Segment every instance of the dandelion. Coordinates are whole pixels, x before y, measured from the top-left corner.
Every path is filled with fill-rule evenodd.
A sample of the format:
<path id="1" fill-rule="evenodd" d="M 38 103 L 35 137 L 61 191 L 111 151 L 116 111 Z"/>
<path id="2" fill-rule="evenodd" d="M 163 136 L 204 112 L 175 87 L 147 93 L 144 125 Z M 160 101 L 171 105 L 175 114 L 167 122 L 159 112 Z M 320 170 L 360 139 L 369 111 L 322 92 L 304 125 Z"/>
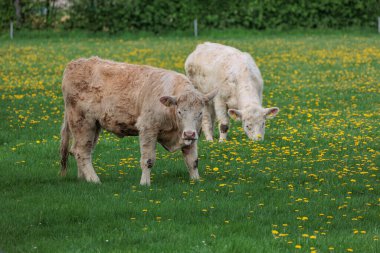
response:
<path id="1" fill-rule="evenodd" d="M 13 96 L 17 99 L 21 99 L 24 98 L 24 95 L 22 94 L 18 94 L 20 95 L 15 95 Z"/>

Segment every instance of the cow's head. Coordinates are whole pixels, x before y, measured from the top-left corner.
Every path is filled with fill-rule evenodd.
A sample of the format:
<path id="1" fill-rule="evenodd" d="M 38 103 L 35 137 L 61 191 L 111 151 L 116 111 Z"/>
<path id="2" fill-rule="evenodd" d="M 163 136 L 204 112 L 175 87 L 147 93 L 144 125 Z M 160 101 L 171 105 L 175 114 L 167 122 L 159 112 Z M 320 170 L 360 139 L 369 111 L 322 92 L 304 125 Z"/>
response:
<path id="1" fill-rule="evenodd" d="M 189 145 L 199 138 L 198 134 L 201 128 L 202 115 L 205 104 L 210 101 L 216 96 L 217 92 L 216 90 L 204 95 L 199 92 L 195 90 L 196 91 L 187 92 L 177 97 L 173 96 L 164 96 L 160 98 L 160 102 L 164 105 L 168 107 L 174 107 L 177 120 L 179 122 L 179 126 L 182 132 L 181 136 L 185 144 Z"/>
<path id="2" fill-rule="evenodd" d="M 228 114 L 233 118 L 242 121 L 242 125 L 245 132 L 249 138 L 256 141 L 260 141 L 264 140 L 265 130 L 265 123 L 267 119 L 273 118 L 279 113 L 279 108 L 275 107 L 267 108 L 263 108 L 260 106 L 254 106 L 243 110 L 229 109 Z"/>

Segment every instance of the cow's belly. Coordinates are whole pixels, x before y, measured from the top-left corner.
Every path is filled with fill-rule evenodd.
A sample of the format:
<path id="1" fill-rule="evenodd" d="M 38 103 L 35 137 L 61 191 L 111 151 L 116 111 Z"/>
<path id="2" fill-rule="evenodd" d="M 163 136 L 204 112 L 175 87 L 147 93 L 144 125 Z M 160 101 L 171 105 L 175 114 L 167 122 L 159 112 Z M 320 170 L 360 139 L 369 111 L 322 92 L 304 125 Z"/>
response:
<path id="1" fill-rule="evenodd" d="M 103 116 L 98 119 L 98 121 L 101 127 L 106 130 L 113 133 L 119 137 L 130 136 L 136 136 L 140 133 L 139 132 L 136 126 L 135 127 L 136 121 L 132 118 L 134 117 L 119 117 L 109 114 L 105 113 Z"/>

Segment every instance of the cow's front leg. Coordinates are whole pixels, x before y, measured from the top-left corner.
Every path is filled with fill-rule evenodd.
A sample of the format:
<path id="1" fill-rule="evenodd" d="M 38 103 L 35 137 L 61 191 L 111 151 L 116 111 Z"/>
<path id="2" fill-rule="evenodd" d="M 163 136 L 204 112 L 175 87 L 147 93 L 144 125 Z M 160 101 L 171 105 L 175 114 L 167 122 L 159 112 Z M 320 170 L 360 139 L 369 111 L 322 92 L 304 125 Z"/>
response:
<path id="1" fill-rule="evenodd" d="M 204 133 L 205 137 L 207 141 L 213 141 L 213 128 L 214 120 L 213 113 L 214 115 L 213 108 L 213 104 L 209 104 L 205 106 L 203 110 L 202 125 L 202 129 Z"/>
<path id="2" fill-rule="evenodd" d="M 183 147 L 182 150 L 183 155 L 189 172 L 190 178 L 191 179 L 195 180 L 199 180 L 200 178 L 198 170 L 198 162 L 197 145 L 197 141 L 195 141 L 192 145 Z"/>
<path id="3" fill-rule="evenodd" d="M 229 118 L 227 112 L 227 105 L 220 99 L 216 99 L 215 102 L 215 111 L 217 119 L 217 120 L 219 123 L 219 141 L 221 142 L 226 140 L 229 127 Z"/>
<path id="4" fill-rule="evenodd" d="M 157 136 L 153 134 L 149 133 L 140 132 L 140 147 L 141 157 L 140 162 L 142 170 L 142 174 L 140 182 L 141 185 L 145 185 L 150 186 L 150 173 L 156 159 L 156 146 Z"/>

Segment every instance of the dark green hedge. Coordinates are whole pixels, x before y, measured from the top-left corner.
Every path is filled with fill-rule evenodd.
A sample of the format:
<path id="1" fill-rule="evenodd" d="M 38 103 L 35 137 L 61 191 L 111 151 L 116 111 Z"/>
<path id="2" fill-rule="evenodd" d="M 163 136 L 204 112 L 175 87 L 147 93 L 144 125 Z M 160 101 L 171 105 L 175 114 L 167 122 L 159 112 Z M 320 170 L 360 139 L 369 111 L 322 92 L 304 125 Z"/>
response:
<path id="1" fill-rule="evenodd" d="M 9 26 L 9 22 L 13 17 L 15 15 L 15 11 L 11 1 L 5 0 L 0 0 L 0 29 L 5 27 L 8 28 Z"/>
<path id="2" fill-rule="evenodd" d="M 71 0 L 69 8 L 63 11 L 69 18 L 65 18 L 63 23 L 57 22 L 52 24 L 63 25 L 66 29 L 80 28 L 92 31 L 106 31 L 112 33 L 123 31 L 144 30 L 156 32 L 171 30 L 191 30 L 192 22 L 196 17 L 200 28 L 231 28 L 270 29 L 313 28 L 338 28 L 355 26 L 368 27 L 377 27 L 377 16 L 380 16 L 380 0 L 287 0 L 237 0 L 233 1 L 211 0 L 94 0 Z M 10 9 L 5 5 L 1 7 L 1 11 Z M 4 27 L 4 17 L 1 21 Z"/>

